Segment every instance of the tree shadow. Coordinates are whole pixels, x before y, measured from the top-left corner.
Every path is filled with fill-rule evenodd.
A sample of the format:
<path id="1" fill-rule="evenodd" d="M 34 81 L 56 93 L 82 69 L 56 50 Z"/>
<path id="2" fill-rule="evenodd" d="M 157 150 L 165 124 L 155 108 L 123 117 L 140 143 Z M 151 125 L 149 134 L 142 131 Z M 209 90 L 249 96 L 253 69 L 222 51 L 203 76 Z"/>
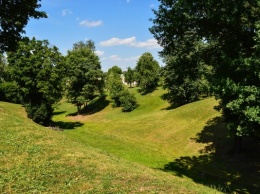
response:
<path id="1" fill-rule="evenodd" d="M 54 111 L 53 114 L 53 116 L 62 114 L 66 112 L 67 111 Z"/>
<path id="2" fill-rule="evenodd" d="M 74 130 L 75 128 L 83 126 L 83 123 L 79 122 L 72 122 L 56 121 L 52 121 L 52 127 L 51 127 L 52 129 L 60 131 L 65 130 Z"/>
<path id="3" fill-rule="evenodd" d="M 201 132 L 197 134 L 197 137 L 191 140 L 201 143 L 205 143 L 206 145 L 204 149 L 200 151 L 202 155 L 193 157 L 187 156 L 178 158 L 164 166 L 163 170 L 172 172 L 179 177 L 186 176 L 201 184 L 216 188 L 223 192 L 228 193 L 234 192 L 237 193 L 260 193 L 260 145 L 259 141 L 256 141 L 249 137 L 243 138 L 242 150 L 240 153 L 231 155 L 229 154 L 229 149 L 232 148 L 232 140 L 227 137 L 227 130 L 221 117 L 216 117 L 208 122 L 207 124 Z"/>
<path id="4" fill-rule="evenodd" d="M 172 98 L 170 98 L 168 93 L 165 93 L 163 94 L 159 97 L 162 97 L 160 98 L 170 103 L 170 106 L 167 107 L 160 110 L 170 110 L 175 109 L 181 106 L 183 106 L 176 103 L 171 102 L 168 100 Z"/>
<path id="5" fill-rule="evenodd" d="M 140 89 L 138 89 L 138 92 L 142 95 L 144 96 L 145 95 L 152 93 L 157 90 L 157 87 L 153 87 L 155 88 L 148 88 L 144 90 Z"/>
<path id="6" fill-rule="evenodd" d="M 87 106 L 82 109 L 80 115 L 90 115 L 101 111 L 107 107 L 109 105 L 110 101 L 106 99 L 106 96 L 105 95 L 97 98 L 96 98 L 90 102 Z M 77 116 L 78 114 L 78 112 L 73 113 L 66 115 L 68 116 Z"/>

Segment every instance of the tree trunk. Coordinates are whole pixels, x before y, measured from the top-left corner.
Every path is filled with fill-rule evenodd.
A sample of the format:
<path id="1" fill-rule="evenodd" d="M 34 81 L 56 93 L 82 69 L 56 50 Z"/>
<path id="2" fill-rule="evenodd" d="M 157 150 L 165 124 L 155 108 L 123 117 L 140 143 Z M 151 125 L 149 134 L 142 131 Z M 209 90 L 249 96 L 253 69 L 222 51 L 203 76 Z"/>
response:
<path id="1" fill-rule="evenodd" d="M 240 153 L 242 148 L 242 136 L 237 136 L 236 134 L 234 138 L 233 153 L 235 154 Z"/>
<path id="2" fill-rule="evenodd" d="M 81 110 L 81 106 L 79 105 L 77 105 L 78 116 L 79 115 L 80 115 Z"/>

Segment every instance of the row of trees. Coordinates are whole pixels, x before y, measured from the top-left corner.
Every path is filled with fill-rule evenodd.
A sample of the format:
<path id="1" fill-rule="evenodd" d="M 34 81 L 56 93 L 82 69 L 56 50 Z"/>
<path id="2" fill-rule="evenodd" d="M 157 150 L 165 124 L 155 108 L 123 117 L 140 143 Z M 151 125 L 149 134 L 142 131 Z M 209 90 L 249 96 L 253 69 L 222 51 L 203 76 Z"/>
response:
<path id="1" fill-rule="evenodd" d="M 42 125 L 50 125 L 53 113 L 55 104 L 60 101 L 62 97 L 66 97 L 68 101 L 75 105 L 78 110 L 79 115 L 82 108 L 86 108 L 87 104 L 96 98 L 104 96 L 104 88 L 107 88 L 113 107 L 122 107 L 122 111 L 127 112 L 134 110 L 138 106 L 135 98 L 123 84 L 121 79 L 122 71 L 119 67 L 115 66 L 108 70 L 106 75 L 102 72 L 100 62 L 98 57 L 95 53 L 95 46 L 93 41 L 79 42 L 74 44 L 72 49 L 68 51 L 67 56 L 62 56 L 57 47 L 51 46 L 47 40 L 40 41 L 40 40 L 25 38 L 17 44 L 16 52 L 7 52 L 7 57 L 1 54 L 0 73 L 0 99 L 17 103 L 21 103 L 24 105 L 29 118 Z M 140 84 L 141 92 L 146 92 L 152 90 L 157 86 L 159 77 L 158 78 L 159 66 L 150 53 L 144 53 L 138 61 L 135 71 L 128 68 L 126 75 L 131 72 Z"/>
<path id="2" fill-rule="evenodd" d="M 165 73 L 165 87 L 169 90 L 171 102 L 176 102 L 184 104 L 198 99 L 198 92 L 205 90 L 213 91 L 220 103 L 219 108 L 222 112 L 229 129 L 230 134 L 236 137 L 249 136 L 260 136 L 260 76 L 259 72 L 260 68 L 259 52 L 260 44 L 260 6 L 258 0 L 230 1 L 208 0 L 201 1 L 199 0 L 189 1 L 175 0 L 171 1 L 167 0 L 160 0 L 160 5 L 158 10 L 154 10 L 155 17 L 153 20 L 153 25 L 150 29 L 151 32 L 163 48 L 161 55 L 166 60 Z M 203 87 L 209 85 L 213 86 L 209 89 Z M 195 90 L 200 87 L 203 90 Z"/>

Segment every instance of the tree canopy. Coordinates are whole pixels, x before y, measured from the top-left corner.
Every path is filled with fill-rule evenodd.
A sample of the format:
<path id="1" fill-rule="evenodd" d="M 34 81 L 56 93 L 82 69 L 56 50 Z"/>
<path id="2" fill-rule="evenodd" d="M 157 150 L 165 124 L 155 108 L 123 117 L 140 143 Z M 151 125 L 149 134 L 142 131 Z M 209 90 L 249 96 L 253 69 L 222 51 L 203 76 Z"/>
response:
<path id="1" fill-rule="evenodd" d="M 137 80 L 138 84 L 140 87 L 140 91 L 143 93 L 147 93 L 152 91 L 157 87 L 159 79 L 159 72 L 160 68 L 159 64 L 153 57 L 151 53 L 147 52 L 143 53 L 137 62 L 137 64 L 135 68 L 135 70 L 137 73 Z"/>
<path id="2" fill-rule="evenodd" d="M 104 82 L 103 78 L 103 74 L 99 60 L 98 56 L 94 52 L 95 47 L 93 41 L 87 41 L 86 43 L 82 42 L 75 43 L 72 50 L 68 51 L 68 55 L 66 56 L 67 72 L 67 78 L 66 82 L 67 96 L 70 102 L 76 105 L 78 109 L 78 113 L 80 113 L 81 107 L 82 105 L 86 105 L 86 103 L 94 99 L 97 95 L 101 95 L 103 92 Z"/>
<path id="3" fill-rule="evenodd" d="M 21 34 L 25 32 L 24 28 L 27 24 L 29 20 L 29 18 L 33 18 L 37 19 L 42 18 L 46 18 L 47 16 L 45 12 L 40 11 L 36 10 L 41 6 L 38 2 L 41 0 L 1 0 L 0 3 L 0 52 L 8 51 L 12 51 L 15 50 L 18 41 L 21 40 Z"/>
<path id="4" fill-rule="evenodd" d="M 16 52 L 8 52 L 8 62 L 10 69 L 12 79 L 16 82 L 19 87 L 19 91 L 21 95 L 22 101 L 24 105 L 29 118 L 33 119 L 36 122 L 43 125 L 50 125 L 51 119 L 53 112 L 53 108 L 52 106 L 60 100 L 62 96 L 62 80 L 64 72 L 63 58 L 57 47 L 53 46 L 52 48 L 47 40 L 40 41 L 33 38 L 32 40 L 26 39 L 20 42 Z"/>
<path id="5" fill-rule="evenodd" d="M 259 134 L 260 124 L 259 117 L 260 119 L 259 100 L 259 73 L 257 73 L 259 68 L 259 60 L 256 53 L 259 46 L 259 30 L 258 26 L 259 22 L 260 8 L 259 1 L 255 0 L 245 1 L 230 1 L 208 0 L 203 1 L 199 0 L 192 1 L 176 0 L 171 1 L 167 0 L 160 0 L 160 5 L 158 10 L 154 10 L 155 17 L 153 20 L 153 25 L 150 29 L 151 32 L 163 48 L 161 56 L 177 56 L 176 50 L 180 50 L 180 45 L 185 45 L 181 51 L 181 55 L 177 58 L 181 59 L 184 53 L 186 55 L 190 52 L 184 50 L 190 47 L 185 43 L 188 34 L 191 40 L 205 43 L 206 46 L 199 48 L 199 55 L 192 55 L 188 57 L 193 60 L 197 58 L 192 64 L 196 67 L 198 61 L 212 66 L 214 74 L 212 76 L 211 84 L 213 84 L 216 97 L 220 100 L 220 107 L 223 111 L 224 118 L 228 124 L 230 131 L 233 134 L 241 136 L 246 135 L 254 135 Z M 178 68 L 181 68 L 183 72 L 188 69 L 184 64 L 179 64 Z M 174 67 L 169 73 L 175 71 Z"/>
<path id="6" fill-rule="evenodd" d="M 134 82 L 135 82 L 135 71 L 133 69 L 132 70 L 130 66 L 129 68 L 128 66 L 127 71 L 124 72 L 125 82 L 129 84 L 130 86 L 131 87 L 132 87 Z"/>

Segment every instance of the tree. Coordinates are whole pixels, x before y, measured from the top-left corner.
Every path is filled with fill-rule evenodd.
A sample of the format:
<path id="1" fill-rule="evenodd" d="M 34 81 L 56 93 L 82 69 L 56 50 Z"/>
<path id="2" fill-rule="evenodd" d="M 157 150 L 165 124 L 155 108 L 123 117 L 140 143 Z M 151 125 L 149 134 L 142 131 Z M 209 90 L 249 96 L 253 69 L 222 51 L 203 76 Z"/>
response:
<path id="1" fill-rule="evenodd" d="M 206 46 L 203 42 L 195 40 L 192 34 L 185 34 L 185 38 L 183 41 L 179 41 L 178 46 L 170 55 L 164 56 L 164 59 L 166 64 L 163 71 L 164 75 L 164 83 L 163 87 L 168 90 L 167 99 L 171 104 L 179 106 L 199 100 L 202 95 L 208 95 L 210 92 L 210 88 L 208 78 L 211 72 L 211 68 L 202 61 L 200 56 L 201 54 L 201 49 Z"/>
<path id="2" fill-rule="evenodd" d="M 108 74 L 107 72 L 108 76 L 108 78 L 111 74 L 118 75 L 116 76 L 120 77 L 122 73 L 123 73 L 121 68 L 117 66 L 114 66 L 109 69 L 108 70 Z"/>
<path id="3" fill-rule="evenodd" d="M 4 81 L 6 76 L 5 73 L 6 75 L 6 65 L 7 67 L 6 61 L 4 55 L 0 53 L 0 83 Z"/>
<path id="4" fill-rule="evenodd" d="M 128 91 L 129 90 L 125 90 L 121 93 L 120 100 L 119 98 L 122 107 L 122 111 L 125 112 L 130 112 L 137 108 L 138 107 L 137 102 L 135 96 Z"/>
<path id="5" fill-rule="evenodd" d="M 27 24 L 29 20 L 29 18 L 33 18 L 37 19 L 42 18 L 46 18 L 47 16 L 45 12 L 37 11 L 37 10 L 41 5 L 37 2 L 41 0 L 29 0 L 25 1 L 17 0 L 1 0 L 0 3 L 0 52 L 9 51 L 14 51 L 17 46 L 17 42 L 22 39 L 21 38 L 21 34 L 25 32 L 24 28 Z"/>
<path id="6" fill-rule="evenodd" d="M 32 40 L 26 39 L 24 41 L 20 41 L 16 52 L 8 52 L 8 63 L 10 67 L 11 76 L 12 80 L 16 82 L 20 89 L 19 91 L 22 99 L 22 103 L 25 107 L 28 117 L 37 123 L 45 126 L 51 124 L 51 118 L 53 114 L 53 105 L 61 99 L 62 95 L 62 80 L 64 72 L 63 58 L 57 47 L 50 47 L 49 42 L 46 40 L 41 41 L 34 38 Z"/>
<path id="7" fill-rule="evenodd" d="M 77 106 L 79 115 L 81 110 L 82 105 L 85 105 L 90 101 L 94 99 L 98 95 L 102 95 L 103 93 L 104 82 L 103 78 L 103 74 L 99 60 L 98 56 L 94 53 L 95 49 L 93 41 L 90 40 L 85 43 L 81 42 L 75 43 L 72 50 L 68 51 L 68 55 L 66 57 L 66 62 L 68 70 L 67 71 L 68 76 L 67 77 L 67 84 L 66 82 L 67 90 L 67 97 L 69 101 L 73 104 Z"/>
<path id="8" fill-rule="evenodd" d="M 129 93 L 129 91 L 125 88 L 121 79 L 118 75 L 118 73 L 113 72 L 111 73 L 110 73 L 106 83 L 109 95 L 112 101 L 112 107 L 122 107 L 122 111 L 125 112 L 130 112 L 136 108 L 138 107 L 136 99 L 134 95 Z"/>
<path id="9" fill-rule="evenodd" d="M 129 68 L 128 66 L 127 71 L 124 72 L 125 82 L 129 84 L 131 89 L 131 86 L 132 88 L 134 81 L 135 83 L 135 73 L 133 69 L 132 70 L 130 66 Z"/>
<path id="10" fill-rule="evenodd" d="M 118 75 L 118 74 L 111 73 L 107 79 L 107 81 L 106 83 L 110 98 L 112 99 L 112 106 L 115 107 L 120 107 L 121 105 L 120 96 L 121 98 L 122 94 L 125 90 L 124 86 L 123 85 L 122 81 Z"/>
<path id="11" fill-rule="evenodd" d="M 158 63 L 153 57 L 151 53 L 147 52 L 143 54 L 142 54 L 137 63 L 135 70 L 137 73 L 137 81 L 140 88 L 140 91 L 144 93 L 147 93 L 152 91 L 157 87 L 159 79 L 159 73 L 160 67 Z"/>
<path id="12" fill-rule="evenodd" d="M 177 1 L 159 0 L 161 4 L 157 10 L 154 10 L 155 18 L 153 20 L 153 25 L 150 29 L 151 32 L 163 48 L 162 55 L 171 55 L 172 52 L 179 47 L 179 43 L 184 42 L 186 38 L 185 34 L 192 33 L 195 40 L 202 41 L 208 45 L 200 50 L 200 60 L 206 64 L 210 64 L 213 68 L 214 75 L 211 83 L 214 84 L 214 92 L 216 96 L 220 101 L 220 107 L 223 111 L 223 115 L 229 127 L 229 131 L 235 136 L 254 135 L 259 135 L 260 123 L 259 121 L 260 113 L 258 108 L 259 104 L 259 77 L 257 71 L 260 68 L 256 52 L 259 47 L 259 32 L 258 27 L 260 11 L 259 1 L 255 0 L 249 1 L 228 1 L 210 0 L 202 1 L 198 0 L 192 1 Z"/>

